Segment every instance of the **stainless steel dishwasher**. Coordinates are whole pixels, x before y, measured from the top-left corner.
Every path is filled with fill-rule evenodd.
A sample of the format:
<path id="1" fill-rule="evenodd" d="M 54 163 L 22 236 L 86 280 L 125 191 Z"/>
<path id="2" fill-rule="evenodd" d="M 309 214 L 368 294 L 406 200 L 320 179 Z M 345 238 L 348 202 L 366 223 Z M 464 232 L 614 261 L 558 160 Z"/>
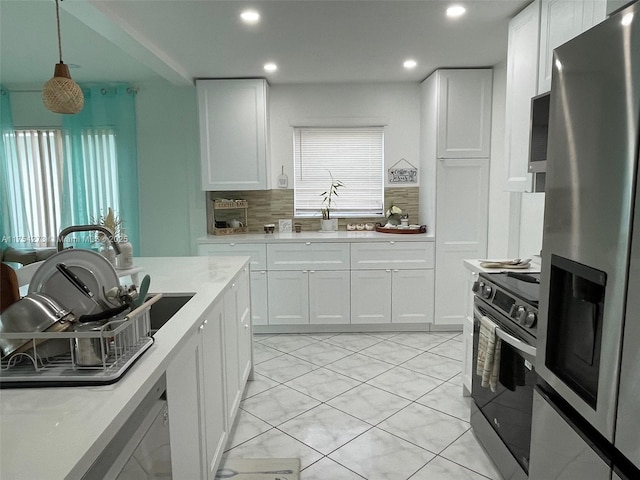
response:
<path id="1" fill-rule="evenodd" d="M 164 375 L 156 384 L 117 433 L 92 466 L 82 478 L 86 480 L 165 480 L 172 479 L 169 427 L 167 404 L 165 395 L 166 387 L 166 380 Z"/>

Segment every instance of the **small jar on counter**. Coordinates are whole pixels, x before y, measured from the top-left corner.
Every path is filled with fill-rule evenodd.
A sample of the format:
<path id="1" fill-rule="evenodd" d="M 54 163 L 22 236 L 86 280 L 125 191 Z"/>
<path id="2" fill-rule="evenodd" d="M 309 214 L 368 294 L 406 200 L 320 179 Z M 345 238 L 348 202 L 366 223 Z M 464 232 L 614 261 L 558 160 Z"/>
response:
<path id="1" fill-rule="evenodd" d="M 120 249 L 120 254 L 116 258 L 116 265 L 118 269 L 128 269 L 133 268 L 133 249 L 132 244 L 126 240 L 117 244 Z"/>

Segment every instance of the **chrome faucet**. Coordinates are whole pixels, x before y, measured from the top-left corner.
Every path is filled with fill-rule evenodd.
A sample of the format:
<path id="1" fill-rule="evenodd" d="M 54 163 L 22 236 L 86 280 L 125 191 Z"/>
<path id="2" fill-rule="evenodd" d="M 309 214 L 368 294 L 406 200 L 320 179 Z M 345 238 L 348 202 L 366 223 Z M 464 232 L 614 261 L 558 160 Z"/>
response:
<path id="1" fill-rule="evenodd" d="M 63 245 L 65 237 L 71 233 L 77 232 L 92 231 L 97 231 L 101 232 L 106 235 L 110 242 L 117 256 L 120 254 L 120 249 L 118 245 L 114 240 L 114 235 L 112 231 L 106 227 L 99 225 L 76 225 L 74 226 L 70 226 L 63 229 L 58 236 L 57 247 L 58 253 L 64 249 Z"/>

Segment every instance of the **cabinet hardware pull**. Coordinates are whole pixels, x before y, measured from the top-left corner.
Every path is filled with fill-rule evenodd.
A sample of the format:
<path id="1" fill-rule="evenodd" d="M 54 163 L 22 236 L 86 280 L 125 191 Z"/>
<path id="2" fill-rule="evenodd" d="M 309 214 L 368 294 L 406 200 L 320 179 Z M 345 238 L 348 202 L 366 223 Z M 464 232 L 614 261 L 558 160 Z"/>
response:
<path id="1" fill-rule="evenodd" d="M 205 319 L 203 323 L 205 326 L 208 322 L 208 319 Z"/>
<path id="2" fill-rule="evenodd" d="M 392 245 L 393 245 L 397 242 L 393 241 L 388 242 Z"/>
<path id="3" fill-rule="evenodd" d="M 305 242 L 306 245 L 311 245 L 311 242 Z"/>
<path id="4" fill-rule="evenodd" d="M 202 324 L 199 326 L 199 330 L 202 331 L 204 328 L 204 324 Z"/>
<path id="5" fill-rule="evenodd" d="M 232 247 L 235 246 L 235 243 L 230 243 L 231 248 Z"/>

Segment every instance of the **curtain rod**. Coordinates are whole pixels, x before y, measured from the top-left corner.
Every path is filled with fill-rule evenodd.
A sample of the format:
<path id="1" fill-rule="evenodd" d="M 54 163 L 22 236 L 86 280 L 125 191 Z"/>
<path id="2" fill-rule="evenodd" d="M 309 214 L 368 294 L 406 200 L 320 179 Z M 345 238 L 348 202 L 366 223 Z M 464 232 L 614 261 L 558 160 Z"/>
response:
<path id="1" fill-rule="evenodd" d="M 5 94 L 6 92 L 15 93 L 41 93 L 43 89 L 15 89 L 3 88 L 0 90 L 1 94 Z M 139 89 L 138 87 L 127 87 L 127 93 L 138 93 Z"/>

